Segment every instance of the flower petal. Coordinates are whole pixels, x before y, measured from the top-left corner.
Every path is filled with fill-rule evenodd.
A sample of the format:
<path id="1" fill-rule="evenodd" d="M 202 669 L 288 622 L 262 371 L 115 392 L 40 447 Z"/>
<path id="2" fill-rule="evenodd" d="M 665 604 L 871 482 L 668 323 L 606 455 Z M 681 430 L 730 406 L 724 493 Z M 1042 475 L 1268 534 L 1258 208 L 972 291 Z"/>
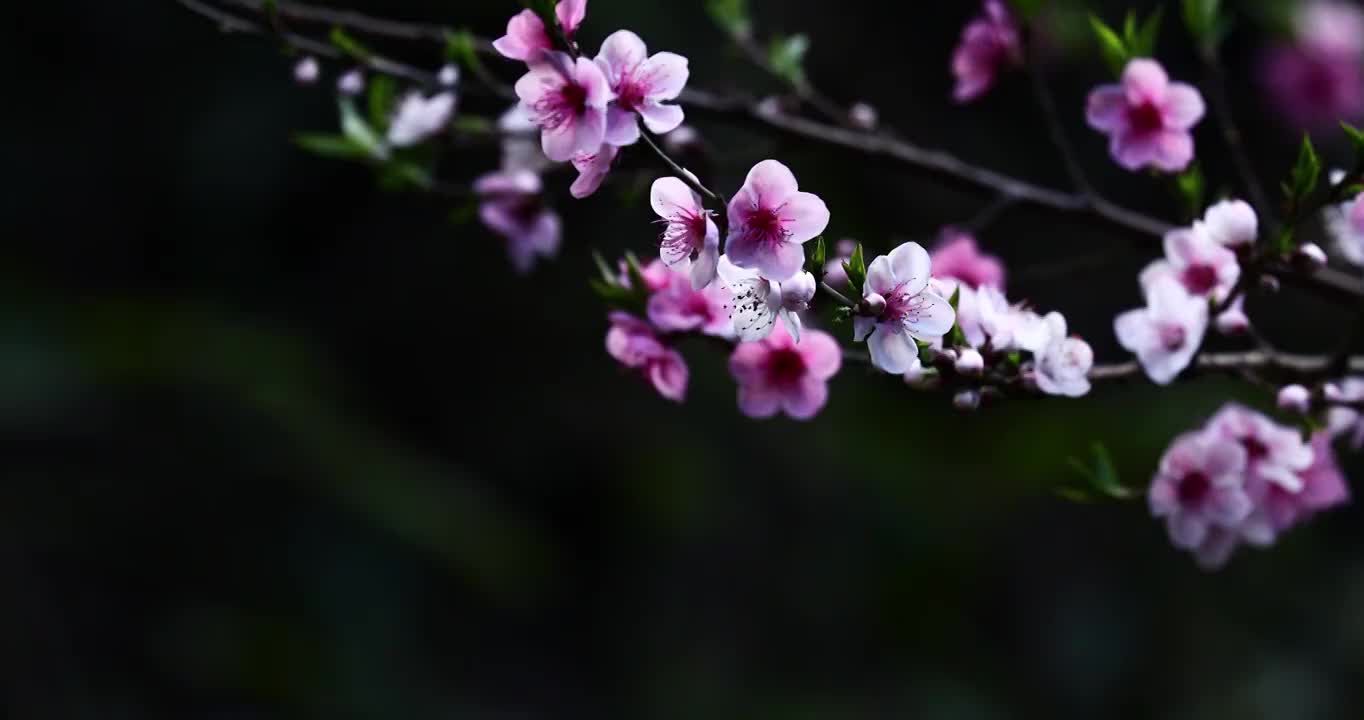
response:
<path id="1" fill-rule="evenodd" d="M 1174 83 L 1169 86 L 1163 111 L 1165 121 L 1168 126 L 1180 129 L 1187 129 L 1192 127 L 1202 119 L 1206 111 L 1205 103 L 1200 93 L 1193 87 L 1183 83 Z"/>
<path id="2" fill-rule="evenodd" d="M 789 235 L 788 242 L 795 243 L 804 243 L 823 233 L 827 227 L 830 219 L 830 212 L 822 199 L 812 193 L 796 192 L 788 197 L 780 209 L 779 214 L 782 223 Z"/>
<path id="3" fill-rule="evenodd" d="M 923 292 L 916 296 L 908 314 L 903 321 L 905 326 L 913 336 L 926 341 L 935 340 L 950 332 L 955 322 L 955 312 L 948 300 L 929 292 Z"/>
<path id="4" fill-rule="evenodd" d="M 776 208 L 798 191 L 798 184 L 793 174 L 787 166 L 778 161 L 769 159 L 760 162 L 752 168 L 746 177 L 743 189 L 749 192 L 754 203 L 762 207 Z"/>
<path id="5" fill-rule="evenodd" d="M 786 392 L 782 399 L 783 408 L 788 416 L 798 420 L 808 420 L 817 415 L 827 402 L 828 396 L 828 385 L 823 381 L 810 377 L 806 377 L 793 389 Z"/>
<path id="6" fill-rule="evenodd" d="M 631 71 L 647 59 L 647 48 L 643 40 L 636 34 L 628 30 L 620 30 L 613 33 L 603 41 L 596 59 L 602 61 L 608 69 L 608 80 L 613 84 L 619 81 L 621 74 Z"/>
<path id="7" fill-rule="evenodd" d="M 665 134 L 671 132 L 681 125 L 685 118 L 685 114 L 683 108 L 677 105 L 652 103 L 646 103 L 640 110 L 640 116 L 650 131 L 656 134 Z"/>
<path id="8" fill-rule="evenodd" d="M 1086 119 L 1091 128 L 1101 131 L 1112 131 L 1123 125 L 1127 107 L 1125 96 L 1121 87 L 1117 85 L 1104 85 L 1092 91 L 1088 97 L 1086 107 Z"/>
<path id="9" fill-rule="evenodd" d="M 920 294 L 927 287 L 931 274 L 931 260 L 927 251 L 919 243 L 909 242 L 897 247 L 888 255 L 896 281 L 905 284 L 901 291 L 911 296 Z"/>
<path id="10" fill-rule="evenodd" d="M 918 359 L 918 348 L 908 333 L 895 331 L 893 327 L 887 324 L 879 324 L 867 341 L 873 365 L 887 373 L 899 375 L 908 371 Z"/>
<path id="11" fill-rule="evenodd" d="M 652 208 L 659 217 L 665 219 L 674 219 L 679 213 L 686 214 L 698 212 L 701 208 L 701 201 L 691 189 L 681 179 L 669 176 L 656 179 L 651 187 L 650 199 Z"/>
<path id="12" fill-rule="evenodd" d="M 687 83 L 689 76 L 688 58 L 669 52 L 660 52 L 649 58 L 640 69 L 637 79 L 645 88 L 645 95 L 653 99 L 670 100 L 677 98 Z"/>

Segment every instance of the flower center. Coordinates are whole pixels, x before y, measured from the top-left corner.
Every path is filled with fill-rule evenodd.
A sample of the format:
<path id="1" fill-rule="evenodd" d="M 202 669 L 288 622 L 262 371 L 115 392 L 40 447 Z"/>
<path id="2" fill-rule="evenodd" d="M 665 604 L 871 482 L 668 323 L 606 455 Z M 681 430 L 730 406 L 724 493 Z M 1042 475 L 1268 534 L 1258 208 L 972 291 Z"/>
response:
<path id="1" fill-rule="evenodd" d="M 676 262 L 683 257 L 690 257 L 693 253 L 701 250 L 707 230 L 707 213 L 693 213 L 689 211 L 678 210 L 676 214 L 664 221 L 665 226 L 660 238 L 660 244 Z"/>
<path id="2" fill-rule="evenodd" d="M 898 285 L 889 293 L 885 297 L 886 305 L 879 318 L 880 322 L 897 322 L 902 321 L 910 315 L 915 314 L 922 302 L 918 297 L 909 295 L 904 289 L 907 282 L 903 282 Z"/>
<path id="3" fill-rule="evenodd" d="M 1206 295 L 1218 286 L 1218 279 L 1216 270 L 1208 265 L 1191 265 L 1185 269 L 1181 275 L 1181 283 L 1194 295 Z"/>
<path id="4" fill-rule="evenodd" d="M 1127 113 L 1128 123 L 1134 133 L 1139 134 L 1148 134 L 1161 129 L 1164 125 L 1163 112 L 1151 101 L 1146 101 L 1141 104 L 1129 109 Z"/>
<path id="5" fill-rule="evenodd" d="M 572 121 L 586 112 L 587 91 L 581 85 L 568 81 L 554 91 L 547 93 L 533 106 L 540 124 L 544 129 L 555 130 Z"/>
<path id="6" fill-rule="evenodd" d="M 1173 352 L 1183 347 L 1186 340 L 1186 331 L 1181 325 L 1168 325 L 1161 325 L 1158 329 L 1158 337 L 1163 347 L 1168 351 Z"/>
<path id="7" fill-rule="evenodd" d="M 785 241 L 788 234 L 776 209 L 761 207 L 754 207 L 747 218 L 746 228 L 748 235 L 762 245 L 773 246 Z"/>
<path id="8" fill-rule="evenodd" d="M 1268 455 L 1268 447 L 1256 437 L 1251 436 L 1242 439 L 1242 444 L 1247 454 L 1247 457 L 1250 462 L 1254 462 L 1264 458 Z"/>
<path id="9" fill-rule="evenodd" d="M 767 378 L 770 384 L 777 386 L 790 386 L 795 384 L 805 377 L 807 368 L 804 359 L 796 350 L 789 348 L 783 348 L 771 351 L 767 364 Z"/>
<path id="10" fill-rule="evenodd" d="M 1176 491 L 1179 502 L 1185 506 L 1197 507 L 1204 503 L 1211 491 L 1211 483 L 1208 477 L 1202 472 L 1194 472 L 1185 476 L 1180 480 Z"/>
<path id="11" fill-rule="evenodd" d="M 627 74 L 616 89 L 617 96 L 616 101 L 617 105 L 623 109 L 638 112 L 644 104 L 644 88 L 628 74 Z"/>

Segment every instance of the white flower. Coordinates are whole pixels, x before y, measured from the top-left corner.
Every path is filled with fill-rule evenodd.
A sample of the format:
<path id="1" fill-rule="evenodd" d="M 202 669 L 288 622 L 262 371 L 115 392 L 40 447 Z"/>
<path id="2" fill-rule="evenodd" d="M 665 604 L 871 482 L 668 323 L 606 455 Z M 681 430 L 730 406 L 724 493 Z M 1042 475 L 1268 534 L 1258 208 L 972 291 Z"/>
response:
<path id="1" fill-rule="evenodd" d="M 1201 225 L 1203 230 L 1212 241 L 1227 247 L 1236 248 L 1241 246 L 1254 244 L 1258 234 L 1258 219 L 1252 207 L 1246 202 L 1239 200 L 1226 200 L 1213 205 L 1206 210 Z"/>
<path id="2" fill-rule="evenodd" d="M 1326 229 L 1340 255 L 1351 264 L 1364 266 L 1364 200 L 1357 199 L 1325 207 L 1322 212 Z M 1331 173 L 1331 184 L 1339 183 L 1344 177 L 1345 172 L 1337 170 Z"/>
<path id="3" fill-rule="evenodd" d="M 928 342 L 938 340 L 954 326 L 956 315 L 948 300 L 930 291 L 931 261 L 928 253 L 921 245 L 911 242 L 899 246 L 888 255 L 875 258 L 868 268 L 864 291 L 882 296 L 885 300 L 885 309 L 876 317 L 859 316 L 854 319 L 854 340 L 867 342 L 873 365 L 890 374 L 904 374 L 919 360 L 916 338 Z"/>
<path id="4" fill-rule="evenodd" d="M 761 340 L 771 334 L 778 317 L 783 321 L 793 339 L 799 343 L 802 326 L 798 313 L 806 309 L 815 292 L 816 285 L 813 276 L 807 272 L 802 272 L 783 282 L 775 282 L 762 277 L 757 270 L 739 268 L 730 261 L 726 255 L 721 255 L 718 262 L 717 271 L 721 282 L 733 295 L 730 314 L 736 336 L 742 342 L 753 342 Z"/>
<path id="5" fill-rule="evenodd" d="M 1087 343 L 1080 339 L 1067 336 L 1066 321 L 1060 313 L 1052 312 L 1044 320 L 1050 332 L 1050 339 L 1045 348 L 1036 355 L 1035 381 L 1039 389 L 1046 394 L 1079 397 L 1088 393 L 1091 387 L 1088 376 L 1094 361 L 1093 351 Z"/>
<path id="6" fill-rule="evenodd" d="M 456 99 L 453 93 L 446 92 L 438 94 L 428 99 L 415 92 L 409 94 L 403 98 L 390 125 L 387 137 L 389 144 L 395 147 L 409 147 L 420 143 L 437 134 L 446 127 L 455 108 Z"/>
<path id="7" fill-rule="evenodd" d="M 1114 326 L 1118 341 L 1125 348 L 1135 354 L 1151 380 L 1159 384 L 1167 384 L 1188 366 L 1201 344 L 1208 325 L 1209 308 L 1206 300 L 1191 294 L 1176 280 L 1167 277 L 1159 279 L 1146 288 L 1147 307 L 1126 312 L 1116 318 Z"/>

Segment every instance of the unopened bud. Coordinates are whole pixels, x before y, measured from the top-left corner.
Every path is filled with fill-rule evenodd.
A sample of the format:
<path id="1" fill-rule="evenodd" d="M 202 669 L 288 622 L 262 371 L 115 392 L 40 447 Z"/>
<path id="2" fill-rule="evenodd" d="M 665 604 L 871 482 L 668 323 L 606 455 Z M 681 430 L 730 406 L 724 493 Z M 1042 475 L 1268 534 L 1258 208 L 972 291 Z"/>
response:
<path id="1" fill-rule="evenodd" d="M 953 398 L 953 404 L 958 410 L 967 411 L 973 411 L 979 408 L 981 400 L 980 392 L 972 389 L 960 390 Z"/>
<path id="2" fill-rule="evenodd" d="M 452 64 L 447 64 L 440 69 L 437 76 L 437 82 L 444 87 L 453 87 L 457 85 L 460 77 L 459 68 Z"/>
<path id="3" fill-rule="evenodd" d="M 1295 250 L 1292 257 L 1293 264 L 1302 272 L 1313 273 L 1319 270 L 1327 264 L 1327 256 L 1323 249 L 1315 243 L 1304 243 Z"/>
<path id="4" fill-rule="evenodd" d="M 1345 402 L 1345 397 L 1343 391 L 1336 383 L 1327 383 L 1322 386 L 1323 396 L 1328 402 Z"/>
<path id="5" fill-rule="evenodd" d="M 817 290 L 817 285 L 813 275 L 808 272 L 801 272 L 781 283 L 780 288 L 783 307 L 787 310 L 797 312 L 807 309 L 809 303 L 815 295 Z"/>
<path id="6" fill-rule="evenodd" d="M 870 131 L 876 129 L 879 122 L 879 115 L 875 108 L 863 102 L 860 102 L 853 105 L 849 111 L 849 119 L 852 125 L 860 129 Z"/>
<path id="7" fill-rule="evenodd" d="M 973 348 L 963 348 L 957 352 L 957 357 L 955 363 L 955 368 L 958 373 L 965 375 L 976 376 L 984 372 L 984 359 L 980 352 Z"/>
<path id="8" fill-rule="evenodd" d="M 879 294 L 873 292 L 864 296 L 861 305 L 861 309 L 865 315 L 878 316 L 885 310 L 886 304 L 884 297 Z"/>
<path id="9" fill-rule="evenodd" d="M 293 75 L 296 82 L 301 85 L 312 85 L 317 81 L 320 75 L 320 67 L 316 59 L 312 56 L 308 56 L 303 58 L 294 66 Z"/>
<path id="10" fill-rule="evenodd" d="M 1238 303 L 1217 316 L 1215 320 L 1215 326 L 1219 333 L 1230 336 L 1239 336 L 1247 332 L 1251 325 L 1248 317 Z"/>
<path id="11" fill-rule="evenodd" d="M 358 68 L 347 72 L 340 77 L 338 81 L 338 90 L 342 95 L 355 96 L 359 95 L 365 90 L 365 80 L 363 72 Z"/>
<path id="12" fill-rule="evenodd" d="M 1280 409 L 1301 414 L 1305 414 L 1309 412 L 1311 404 L 1311 392 L 1305 387 L 1297 383 L 1283 387 L 1279 392 L 1277 398 L 1277 404 Z"/>

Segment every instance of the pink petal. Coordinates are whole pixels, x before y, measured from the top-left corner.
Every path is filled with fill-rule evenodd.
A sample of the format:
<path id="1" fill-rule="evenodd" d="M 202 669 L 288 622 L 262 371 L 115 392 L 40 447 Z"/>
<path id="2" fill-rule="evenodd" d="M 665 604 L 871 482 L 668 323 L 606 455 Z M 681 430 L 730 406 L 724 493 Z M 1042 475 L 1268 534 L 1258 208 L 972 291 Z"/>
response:
<path id="1" fill-rule="evenodd" d="M 679 105 L 668 105 L 653 103 L 646 103 L 640 110 L 640 115 L 650 131 L 656 134 L 665 134 L 672 131 L 682 124 L 685 118 L 684 110 Z"/>
<path id="2" fill-rule="evenodd" d="M 876 328 L 877 323 L 875 318 L 859 315 L 854 317 L 853 321 L 854 329 L 854 342 L 863 342 Z"/>
<path id="3" fill-rule="evenodd" d="M 763 384 L 754 384 L 752 385 L 740 385 L 738 392 L 738 405 L 742 413 L 751 418 L 759 419 L 770 418 L 776 414 L 782 402 L 782 397 L 779 393 Z"/>
<path id="4" fill-rule="evenodd" d="M 566 123 L 554 129 L 544 129 L 541 133 L 542 150 L 548 159 L 558 162 L 569 162 L 575 154 L 582 152 L 578 138 L 579 134 L 577 128 L 571 123 Z"/>
<path id="5" fill-rule="evenodd" d="M 1136 135 L 1128 132 L 1125 128 L 1121 128 L 1112 135 L 1110 143 L 1110 152 L 1119 165 L 1130 171 L 1138 171 L 1153 163 L 1158 152 L 1157 141 L 1150 135 Z"/>
<path id="6" fill-rule="evenodd" d="M 1117 85 L 1106 85 L 1098 87 L 1089 94 L 1086 107 L 1086 118 L 1089 125 L 1096 130 L 1105 131 L 1113 131 L 1125 125 L 1125 115 L 1127 108 L 1126 98 L 1121 87 Z"/>
<path id="7" fill-rule="evenodd" d="M 1183 83 L 1172 83 L 1168 90 L 1163 111 L 1164 118 L 1167 126 L 1179 129 L 1186 129 L 1190 128 L 1200 121 L 1206 112 L 1205 103 L 1200 93 L 1193 87 Z"/>
<path id="8" fill-rule="evenodd" d="M 682 402 L 685 396 L 689 379 L 689 371 L 684 359 L 675 351 L 668 351 L 660 359 L 649 366 L 649 377 L 655 388 L 664 398 L 678 402 Z"/>
<path id="9" fill-rule="evenodd" d="M 1139 58 L 1129 62 L 1122 75 L 1122 85 L 1129 104 L 1139 105 L 1145 102 L 1158 102 L 1164 97 L 1169 84 L 1168 75 L 1159 63 L 1151 59 Z"/>
<path id="10" fill-rule="evenodd" d="M 779 212 L 782 223 L 789 235 L 788 242 L 795 243 L 804 243 L 819 235 L 826 229 L 830 219 L 830 213 L 824 201 L 812 193 L 796 192 L 786 199 Z"/>
<path id="11" fill-rule="evenodd" d="M 905 326 L 913 336 L 926 341 L 936 340 L 950 331 L 955 322 L 955 314 L 948 300 L 932 293 L 925 292 L 916 296 L 917 303 L 904 320 Z"/>
<path id="12" fill-rule="evenodd" d="M 895 331 L 888 324 L 879 324 L 867 341 L 873 365 L 885 372 L 898 375 L 908 372 L 918 361 L 918 348 L 908 333 Z"/>
<path id="13" fill-rule="evenodd" d="M 888 256 L 878 256 L 868 265 L 864 290 L 868 293 L 876 293 L 884 296 L 893 292 L 898 284 L 897 278 L 893 270 L 892 262 Z"/>
<path id="14" fill-rule="evenodd" d="M 816 330 L 812 330 L 807 333 L 800 346 L 800 352 L 806 363 L 808 371 L 813 378 L 823 381 L 833 377 L 841 367 L 842 357 L 842 351 L 835 339 L 827 333 Z"/>
<path id="15" fill-rule="evenodd" d="M 556 18 L 566 34 L 572 37 L 585 19 L 587 0 L 560 0 L 555 7 Z"/>
<path id="16" fill-rule="evenodd" d="M 691 273 L 692 288 L 698 290 L 708 287 L 715 279 L 717 274 L 718 254 L 718 230 L 712 221 L 708 219 L 708 234 L 705 249 L 697 255 L 696 261 L 692 264 Z M 715 242 L 710 242 L 713 237 Z"/>
<path id="17" fill-rule="evenodd" d="M 608 108 L 607 113 L 606 129 L 604 133 L 605 141 L 616 146 L 627 146 L 632 145 L 638 141 L 640 135 L 637 116 L 630 111 L 613 104 Z"/>
<path id="18" fill-rule="evenodd" d="M 1167 523 L 1168 530 L 1173 544 L 1182 549 L 1193 549 L 1200 545 L 1208 533 L 1207 523 L 1200 517 L 1191 513 L 1179 512 L 1169 517 Z"/>
<path id="19" fill-rule="evenodd" d="M 729 368 L 731 376 L 741 385 L 751 385 L 761 383 L 766 376 L 766 366 L 771 350 L 764 342 L 743 342 L 736 346 L 729 359 Z"/>
<path id="20" fill-rule="evenodd" d="M 1158 339 L 1154 328 L 1145 309 L 1137 309 L 1122 313 L 1115 319 L 1114 328 L 1119 344 L 1130 352 L 1137 353 L 1142 352 L 1158 343 Z"/>
<path id="21" fill-rule="evenodd" d="M 1194 157 L 1194 143 L 1192 135 L 1188 132 L 1171 130 L 1160 134 L 1154 147 L 1154 153 L 1153 164 L 1160 169 L 1172 173 L 1181 171 L 1187 167 Z"/>
<path id="22" fill-rule="evenodd" d="M 629 72 L 647 60 L 647 47 L 639 36 L 629 30 L 620 30 L 605 38 L 596 59 L 605 63 L 608 68 L 613 82 L 619 79 L 621 75 Z"/>
<path id="23" fill-rule="evenodd" d="M 926 289 L 931 276 L 931 260 L 927 251 L 919 243 L 909 242 L 896 247 L 889 256 L 892 271 L 897 282 L 905 285 L 900 291 L 912 296 L 920 294 Z"/>
<path id="24" fill-rule="evenodd" d="M 540 51 L 552 49 L 552 45 L 542 21 L 534 11 L 527 9 L 515 14 L 508 22 L 506 34 L 493 42 L 494 48 L 505 57 L 529 63 L 537 59 Z"/>
<path id="25" fill-rule="evenodd" d="M 817 415 L 827 402 L 828 396 L 828 387 L 824 381 L 807 377 L 794 389 L 786 391 L 782 404 L 787 415 L 798 420 L 808 420 Z"/>
<path id="26" fill-rule="evenodd" d="M 664 177 L 656 180 L 652 184 L 650 196 L 651 206 L 654 211 L 660 218 L 669 219 L 676 217 L 679 213 L 690 214 L 701 211 L 701 199 L 681 180 L 674 177 Z"/>
<path id="27" fill-rule="evenodd" d="M 748 174 L 741 192 L 747 190 L 755 202 L 761 207 L 775 209 L 798 191 L 798 184 L 793 174 L 787 166 L 775 160 L 764 160 L 753 167 Z"/>
<path id="28" fill-rule="evenodd" d="M 604 109 L 609 102 L 616 98 L 609 81 L 599 65 L 584 57 L 579 57 L 573 67 L 573 81 L 586 91 L 585 102 L 589 108 L 595 108 Z"/>
<path id="29" fill-rule="evenodd" d="M 660 52 L 649 58 L 640 69 L 637 79 L 645 88 L 645 95 L 656 100 L 671 100 L 677 98 L 687 83 L 689 76 L 688 58 L 669 52 Z"/>

